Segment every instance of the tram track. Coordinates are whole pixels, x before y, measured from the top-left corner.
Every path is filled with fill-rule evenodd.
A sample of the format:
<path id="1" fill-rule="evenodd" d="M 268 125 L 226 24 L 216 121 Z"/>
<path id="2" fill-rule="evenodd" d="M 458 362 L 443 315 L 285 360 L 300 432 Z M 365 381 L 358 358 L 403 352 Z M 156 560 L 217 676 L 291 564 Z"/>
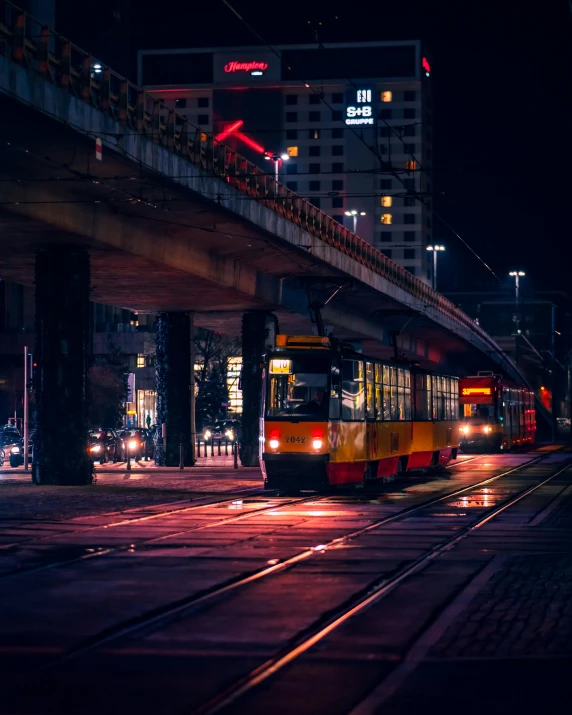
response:
<path id="1" fill-rule="evenodd" d="M 541 488 L 572 467 L 572 459 L 553 473 L 536 484 L 522 490 L 478 517 L 476 521 L 463 527 L 459 532 L 426 550 L 410 563 L 389 578 L 380 580 L 363 593 L 328 614 L 325 619 L 320 619 L 317 624 L 301 634 L 289 645 L 206 702 L 190 711 L 188 715 L 215 715 L 231 705 L 300 657 L 337 629 L 389 594 L 405 580 L 423 570 L 443 554 L 452 549 L 460 542 L 498 516 Z M 367 706 L 363 708 L 358 705 L 352 712 L 353 715 L 371 715 L 376 710 Z M 391 678 L 391 674 L 376 687 L 376 691 L 382 690 L 384 682 Z M 383 700 L 379 700 L 375 703 L 376 707 Z M 432 622 L 424 630 L 431 628 Z"/>
<path id="2" fill-rule="evenodd" d="M 118 644 L 124 639 L 143 636 L 149 632 L 158 630 L 206 605 L 256 582 L 289 569 L 317 554 L 342 545 L 365 534 L 445 501 L 478 489 L 517 472 L 533 467 L 550 455 L 542 454 L 525 463 L 473 483 L 399 510 L 351 532 L 314 547 L 307 548 L 286 559 L 228 580 L 173 602 L 165 604 L 103 630 L 35 669 L 31 673 L 44 673 L 61 664 L 103 647 Z M 444 550 L 440 547 L 436 552 L 434 548 L 406 568 L 403 573 L 389 580 L 374 585 L 352 605 L 346 605 L 345 610 L 362 609 L 364 599 L 379 598 L 409 575 L 420 569 L 421 565 L 436 557 L 431 554 L 439 554 Z M 265 664 L 261 671 L 250 675 L 258 684 L 296 657 L 290 654 L 291 649 L 280 654 Z M 295 645 L 296 653 L 301 654 L 333 629 L 330 622 Z M 571 465 L 567 460 L 567 464 L 538 484 L 513 496 L 506 503 L 506 508 L 555 477 Z M 452 548 L 458 535 L 457 534 L 446 542 Z M 332 620 L 339 626 L 343 621 L 337 621 L 344 614 L 340 613 Z M 302 501 L 320 501 L 315 495 Z M 479 525 L 470 525 L 463 532 L 477 528 Z M 241 681 L 239 688 L 241 694 L 246 683 Z M 209 703 L 214 707 L 216 712 L 220 707 L 215 703 Z M 251 515 L 261 514 L 260 510 Z M 302 502 L 295 499 L 294 504 Z M 204 712 L 212 712 L 207 708 Z"/>
<path id="3" fill-rule="evenodd" d="M 165 510 L 130 519 L 126 519 L 90 526 L 90 525 L 70 531 L 65 531 L 49 534 L 43 537 L 36 537 L 26 540 L 0 545 L 0 552 L 7 551 L 40 543 L 66 536 L 122 526 L 127 526 L 132 524 L 170 516 L 210 507 L 233 503 L 237 498 L 260 497 L 270 498 L 279 494 L 279 490 L 264 491 L 261 487 L 254 490 L 249 489 L 245 490 L 235 490 L 229 498 L 211 501 L 199 504 L 188 504 L 189 500 L 184 500 L 188 505 L 178 509 Z M 160 508 L 171 503 L 137 507 L 125 511 L 109 512 L 103 516 L 120 515 L 130 511 L 143 511 L 156 507 Z"/>
<path id="4" fill-rule="evenodd" d="M 281 504 L 253 510 L 245 514 L 191 527 L 148 539 L 141 540 L 134 544 L 130 542 L 119 546 L 90 548 L 81 555 L 24 568 L 18 568 L 0 573 L 0 580 L 15 578 L 116 554 L 192 533 L 233 523 L 255 517 L 266 511 L 304 503 L 309 501 L 316 502 L 331 498 L 331 495 L 321 497 L 315 494 L 310 496 L 297 498 L 283 502 Z M 120 526 L 126 526 L 156 518 L 167 517 L 200 509 L 227 505 L 231 506 L 236 502 L 236 498 L 229 499 L 209 502 L 202 504 L 194 504 L 178 509 L 168 510 L 130 519 L 87 527 L 73 531 L 64 531 L 29 541 L 0 546 L 0 551 L 20 548 L 33 547 L 38 543 L 89 532 L 101 529 L 107 529 Z M 269 498 L 279 495 L 280 490 L 267 490 L 259 489 L 253 492 L 246 489 L 243 498 L 259 496 Z M 456 491 L 437 498 L 437 500 L 449 498 L 462 492 Z M 232 493 L 234 497 L 240 496 L 241 489 Z M 372 526 L 365 527 L 366 531 L 379 525 L 375 522 Z M 144 510 L 144 507 L 135 507 L 134 511 Z M 480 455 L 470 459 L 465 462 L 480 458 Z"/>
<path id="5" fill-rule="evenodd" d="M 129 525 L 157 518 L 168 517 L 195 510 L 221 506 L 230 505 L 237 501 L 236 497 L 248 498 L 257 496 L 271 498 L 280 495 L 280 490 L 265 490 L 261 488 L 255 490 L 247 489 L 233 491 L 233 498 L 211 501 L 201 504 L 188 504 L 188 499 L 181 502 L 188 505 L 178 509 L 174 509 L 157 512 L 139 517 L 85 527 L 72 531 L 64 531 L 25 541 L 8 544 L 0 545 L 0 552 L 32 547 L 39 543 L 44 543 L 77 534 L 83 534 L 99 530 Z M 30 574 L 118 553 L 134 547 L 131 542 L 117 547 L 99 547 L 79 556 L 30 567 L 13 569 L 5 572 L 0 572 L 0 580 Z M 254 510 L 246 514 L 180 531 L 174 532 L 138 542 L 135 546 L 140 547 L 178 536 L 183 536 L 193 532 L 251 518 L 263 511 L 278 507 L 270 507 L 260 510 Z M 289 505 L 330 498 L 330 495 L 323 497 L 312 495 L 279 504 L 280 508 Z M 147 507 L 135 507 L 129 510 L 108 513 L 104 516 L 120 515 L 130 511 L 144 511 Z M 482 456 L 478 455 L 462 462 L 469 462 Z M 164 506 L 160 504 L 151 508 Z"/>
<path id="6" fill-rule="evenodd" d="M 97 515 L 88 515 L 78 518 L 83 519 L 119 516 L 130 513 L 180 504 L 185 504 L 179 509 L 164 510 L 132 519 L 124 519 L 120 521 L 93 525 L 85 525 L 73 531 L 63 531 L 29 539 L 0 545 L 0 553 L 27 546 L 32 546 L 37 543 L 42 543 L 65 536 L 116 527 L 181 513 L 191 510 L 201 509 L 233 502 L 237 496 L 250 497 L 260 496 L 269 497 L 280 495 L 281 489 L 265 490 L 261 487 L 255 489 L 249 488 L 234 490 L 231 497 L 226 499 L 210 501 L 201 504 L 191 503 L 193 499 L 178 500 L 147 506 L 140 506 L 122 510 L 117 510 Z M 488 455 L 478 455 L 465 460 L 461 463 L 447 465 L 446 470 L 460 467 L 464 464 Z M 212 497 L 199 497 L 195 500 L 208 499 Z M 4 577 L 0 573 L 0 578 Z"/>

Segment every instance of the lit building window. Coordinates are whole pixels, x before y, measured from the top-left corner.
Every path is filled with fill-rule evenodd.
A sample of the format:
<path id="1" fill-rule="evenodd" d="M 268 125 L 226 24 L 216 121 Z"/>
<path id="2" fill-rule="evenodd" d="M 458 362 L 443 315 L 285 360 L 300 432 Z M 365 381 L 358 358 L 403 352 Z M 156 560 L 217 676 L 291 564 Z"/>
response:
<path id="1" fill-rule="evenodd" d="M 137 356 L 136 364 L 137 368 L 144 368 L 146 365 L 146 360 L 145 355 L 139 354 Z"/>
<path id="2" fill-rule="evenodd" d="M 242 367 L 242 357 L 233 357 L 228 358 L 227 369 L 227 386 L 229 401 L 228 413 L 242 414 L 242 390 L 239 386 Z"/>
<path id="3" fill-rule="evenodd" d="M 415 171 L 417 168 L 417 162 L 414 160 L 409 160 L 404 163 L 404 168 L 408 170 Z"/>
<path id="4" fill-rule="evenodd" d="M 287 153 L 289 157 L 297 157 L 298 155 L 298 146 L 289 146 L 291 147 L 287 147 Z"/>
<path id="5" fill-rule="evenodd" d="M 310 138 L 313 139 L 319 139 L 320 137 L 320 130 L 318 129 L 310 129 Z"/>
<path id="6" fill-rule="evenodd" d="M 382 196 L 381 199 L 381 205 L 384 207 L 391 207 L 392 205 L 392 197 L 390 196 Z"/>
<path id="7" fill-rule="evenodd" d="M 392 215 L 387 213 L 381 215 L 381 223 L 384 224 L 392 224 Z"/>
<path id="8" fill-rule="evenodd" d="M 381 101 L 384 102 L 391 102 L 392 100 L 392 92 L 390 91 L 385 91 L 381 93 Z"/>

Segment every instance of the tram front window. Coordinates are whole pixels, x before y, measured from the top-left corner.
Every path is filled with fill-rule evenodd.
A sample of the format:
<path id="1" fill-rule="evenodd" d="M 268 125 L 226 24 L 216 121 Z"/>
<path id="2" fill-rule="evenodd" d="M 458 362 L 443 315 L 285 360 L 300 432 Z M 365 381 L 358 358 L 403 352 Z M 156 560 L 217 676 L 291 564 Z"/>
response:
<path id="1" fill-rule="evenodd" d="M 328 415 L 328 381 L 330 365 L 328 360 L 306 356 L 285 359 L 271 359 L 269 366 L 266 418 L 289 418 L 313 420 L 326 420 Z"/>
<path id="2" fill-rule="evenodd" d="M 479 424 L 488 424 L 496 422 L 494 405 L 490 404 L 467 404 L 463 406 L 463 416 L 464 420 L 472 424 L 478 425 Z"/>

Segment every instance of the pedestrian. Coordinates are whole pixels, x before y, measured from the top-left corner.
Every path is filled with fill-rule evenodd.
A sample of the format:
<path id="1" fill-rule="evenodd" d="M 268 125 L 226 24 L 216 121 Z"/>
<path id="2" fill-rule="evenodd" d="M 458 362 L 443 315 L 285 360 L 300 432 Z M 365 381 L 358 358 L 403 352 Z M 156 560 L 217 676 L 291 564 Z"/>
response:
<path id="1" fill-rule="evenodd" d="M 146 418 L 147 429 L 150 429 L 151 425 L 151 418 L 149 414 L 148 414 Z"/>

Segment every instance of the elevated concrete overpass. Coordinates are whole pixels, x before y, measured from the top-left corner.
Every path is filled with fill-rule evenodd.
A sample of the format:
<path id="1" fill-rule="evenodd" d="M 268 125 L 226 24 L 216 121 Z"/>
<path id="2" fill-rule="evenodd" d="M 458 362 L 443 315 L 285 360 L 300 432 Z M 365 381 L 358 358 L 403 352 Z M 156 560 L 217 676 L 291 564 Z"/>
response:
<path id="1" fill-rule="evenodd" d="M 308 297 L 325 301 L 343 281 L 345 286 L 323 311 L 336 336 L 361 343 L 364 351 L 383 358 L 393 355 L 395 339 L 400 353 L 426 366 L 465 374 L 489 368 L 521 381 L 517 368 L 483 330 L 448 300 L 269 175 L 107 67 L 95 74 L 95 59 L 6 2 L 0 32 L 0 277 L 36 287 L 45 283 L 38 270 L 62 277 L 36 300 L 45 318 L 57 307 L 57 293 L 67 291 L 66 270 L 83 274 L 76 288 L 97 301 L 140 311 L 167 314 L 193 312 L 197 325 L 237 334 L 245 310 L 275 313 L 283 331 L 309 332 Z M 96 159 L 96 143 L 101 145 L 101 160 Z"/>

